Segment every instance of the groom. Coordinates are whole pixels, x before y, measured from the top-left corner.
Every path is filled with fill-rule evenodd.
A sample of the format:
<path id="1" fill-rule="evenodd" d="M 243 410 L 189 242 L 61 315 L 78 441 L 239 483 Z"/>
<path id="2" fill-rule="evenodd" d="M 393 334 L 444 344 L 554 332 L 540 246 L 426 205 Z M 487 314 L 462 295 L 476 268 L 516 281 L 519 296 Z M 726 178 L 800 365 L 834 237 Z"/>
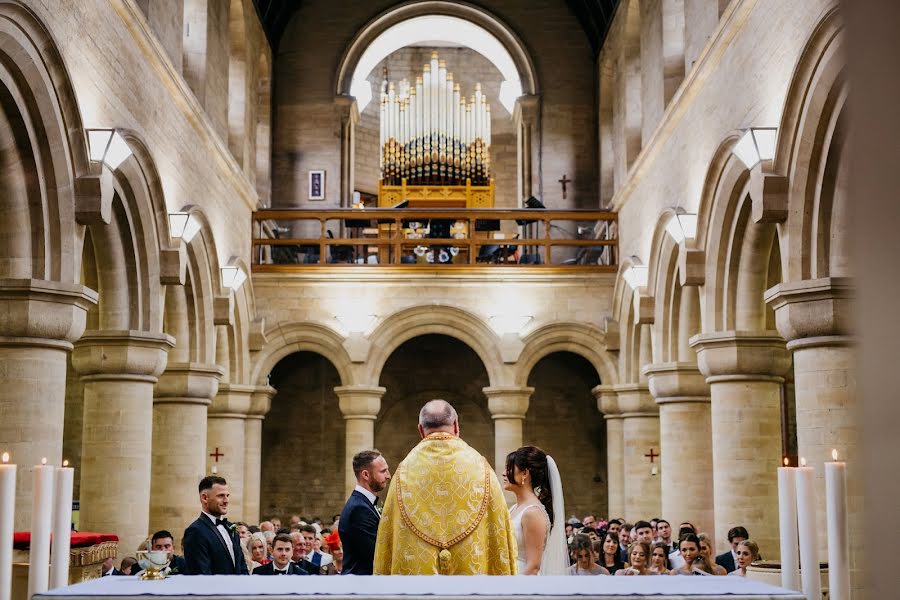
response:
<path id="1" fill-rule="evenodd" d="M 225 478 L 216 476 L 207 476 L 200 481 L 199 490 L 202 514 L 184 531 L 183 544 L 188 575 L 237 574 L 249 574 L 235 526 L 224 518 L 227 512 L 230 494 Z"/>
<path id="2" fill-rule="evenodd" d="M 418 430 L 422 440 L 399 465 L 392 479 L 379 526 L 375 551 L 374 574 L 431 575 L 465 575 L 469 574 L 516 575 L 517 547 L 502 489 L 487 460 L 460 438 L 458 417 L 454 408 L 444 400 L 431 400 L 420 410 Z"/>

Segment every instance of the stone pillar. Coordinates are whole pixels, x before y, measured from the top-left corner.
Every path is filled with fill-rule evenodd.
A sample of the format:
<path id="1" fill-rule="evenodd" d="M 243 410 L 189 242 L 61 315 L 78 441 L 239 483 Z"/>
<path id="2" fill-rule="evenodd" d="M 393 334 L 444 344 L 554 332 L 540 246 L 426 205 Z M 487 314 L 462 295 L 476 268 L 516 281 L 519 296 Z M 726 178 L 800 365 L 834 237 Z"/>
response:
<path id="1" fill-rule="evenodd" d="M 258 523 L 260 510 L 261 462 L 262 430 L 264 417 L 270 410 L 272 397 L 276 394 L 276 390 L 269 386 L 256 386 L 251 396 L 251 406 L 245 422 L 245 437 L 244 502 L 243 519 L 249 523 Z"/>
<path id="2" fill-rule="evenodd" d="M 374 449 L 374 423 L 380 410 L 381 399 L 386 390 L 384 387 L 363 385 L 337 386 L 334 390 L 339 399 L 339 407 L 345 421 L 346 432 L 345 437 L 345 488 L 348 496 L 356 485 L 356 480 L 352 467 L 352 460 L 354 455 L 364 450 Z"/>
<path id="3" fill-rule="evenodd" d="M 534 136 L 538 131 L 540 112 L 540 98 L 535 95 L 522 95 L 516 101 L 513 112 L 513 117 L 516 127 L 517 134 L 518 176 L 518 196 L 520 202 L 533 195 L 533 188 L 534 174 L 540 172 L 540 165 L 533 165 L 535 143 Z"/>
<path id="4" fill-rule="evenodd" d="M 149 524 L 154 385 L 165 367 L 168 350 L 174 346 L 174 338 L 166 334 L 135 331 L 106 330 L 89 332 L 75 344 L 72 361 L 84 384 L 84 409 L 80 525 L 83 530 L 118 534 L 120 556 L 131 554 L 147 536 Z"/>
<path id="5" fill-rule="evenodd" d="M 340 207 L 350 207 L 352 203 L 352 197 L 355 186 L 355 127 L 358 123 L 360 117 L 356 100 L 351 96 L 335 96 L 335 102 L 341 123 L 341 168 L 340 191 Z"/>
<path id="6" fill-rule="evenodd" d="M 710 385 L 714 486 L 715 529 L 720 536 L 736 525 L 745 526 L 765 557 L 774 557 L 779 555 L 777 479 L 777 468 L 781 463 L 781 394 L 782 376 L 790 366 L 790 358 L 783 339 L 774 331 L 751 332 L 727 331 L 695 335 L 691 339 L 691 346 L 697 351 L 698 365 Z"/>
<path id="7" fill-rule="evenodd" d="M 766 293 L 766 300 L 774 310 L 779 333 L 787 340 L 787 349 L 793 353 L 794 367 L 794 388 L 796 403 L 798 453 L 816 469 L 819 531 L 825 531 L 824 461 L 831 461 L 831 449 L 837 449 L 840 460 L 847 462 L 848 521 L 850 538 L 851 580 L 855 596 L 863 591 L 862 573 L 864 514 L 859 441 L 860 437 L 856 415 L 856 354 L 849 324 L 854 291 L 852 281 L 845 278 L 824 278 L 777 285 Z M 820 559 L 827 561 L 827 539 L 822 537 Z"/>
<path id="8" fill-rule="evenodd" d="M 642 371 L 648 378 L 650 392 L 659 408 L 661 497 L 661 515 L 673 522 L 689 521 L 716 539 L 712 496 L 713 470 L 711 419 L 709 386 L 694 363 L 672 362 L 647 365 Z"/>
<path id="9" fill-rule="evenodd" d="M 624 507 L 624 518 L 629 522 L 661 514 L 659 469 L 660 435 L 659 410 L 646 386 L 642 384 L 623 384 L 614 386 L 617 396 L 617 402 L 623 423 Z"/>
<path id="10" fill-rule="evenodd" d="M 176 548 L 180 547 L 181 534 L 195 517 L 199 507 L 197 484 L 205 474 L 206 452 L 207 409 L 217 392 L 220 379 L 224 373 L 220 366 L 194 363 L 169 363 L 160 377 L 155 389 L 153 409 L 150 522 L 150 531 L 165 529 L 173 533 Z"/>
<path id="11" fill-rule="evenodd" d="M 500 478 L 505 471 L 506 459 L 508 454 L 523 446 L 523 424 L 529 406 L 530 398 L 534 391 L 532 387 L 486 387 L 482 389 L 488 400 L 488 408 L 494 422 L 495 436 L 495 470 Z"/>
<path id="12" fill-rule="evenodd" d="M 98 301 L 96 292 L 82 286 L 47 281 L 20 279 L 0 279 L 0 416 L 0 439 L 3 443 L 2 451 L 9 451 L 12 462 L 19 464 L 14 521 L 16 530 L 30 529 L 33 486 L 30 468 L 46 457 L 49 463 L 60 465 L 62 460 L 64 417 L 68 353 L 85 328 L 87 310 Z"/>
<path id="13" fill-rule="evenodd" d="M 212 473 L 212 467 L 216 466 L 217 474 L 227 480 L 230 494 L 230 503 L 228 511 L 229 521 L 244 520 L 245 466 L 245 421 L 251 407 L 251 396 L 257 386 L 221 383 L 217 394 L 208 409 L 206 457 L 206 474 Z"/>
<path id="14" fill-rule="evenodd" d="M 594 388 L 592 392 L 596 399 L 598 408 L 603 415 L 606 422 L 607 432 L 608 514 L 610 518 L 623 517 L 625 512 L 624 479 L 625 475 L 623 419 L 618 407 L 617 394 L 612 386 L 602 385 Z"/>

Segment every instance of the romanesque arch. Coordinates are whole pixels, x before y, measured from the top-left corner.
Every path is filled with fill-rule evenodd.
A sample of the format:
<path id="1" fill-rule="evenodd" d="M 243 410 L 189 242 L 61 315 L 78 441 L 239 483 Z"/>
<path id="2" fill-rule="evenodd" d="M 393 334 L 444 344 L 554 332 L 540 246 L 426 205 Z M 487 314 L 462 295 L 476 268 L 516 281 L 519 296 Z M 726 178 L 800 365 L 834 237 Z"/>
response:
<path id="1" fill-rule="evenodd" d="M 530 374 L 535 365 L 543 358 L 556 352 L 571 352 L 587 360 L 596 370 L 604 385 L 614 384 L 617 380 L 615 363 L 605 350 L 605 334 L 597 328 L 583 323 L 571 323 L 561 322 L 543 326 L 529 333 L 523 340 L 524 347 L 515 365 L 514 382 L 516 386 L 526 386 Z"/>
<path id="2" fill-rule="evenodd" d="M 278 325 L 266 331 L 267 342 L 264 348 L 254 357 L 249 380 L 259 386 L 266 385 L 268 376 L 279 361 L 289 355 L 298 352 L 313 352 L 326 358 L 334 365 L 340 375 L 341 385 L 348 386 L 359 382 L 354 373 L 349 355 L 343 346 L 344 338 L 331 328 L 315 323 L 290 323 Z"/>
<path id="3" fill-rule="evenodd" d="M 402 310 L 387 317 L 370 335 L 371 347 L 365 366 L 366 371 L 362 382 L 377 382 L 384 364 L 393 352 L 405 342 L 415 337 L 428 334 L 441 334 L 457 339 L 472 348 L 480 358 L 488 374 L 492 386 L 501 385 L 507 381 L 507 375 L 503 367 L 504 362 L 500 350 L 498 337 L 481 318 L 461 309 L 442 305 L 415 306 Z"/>

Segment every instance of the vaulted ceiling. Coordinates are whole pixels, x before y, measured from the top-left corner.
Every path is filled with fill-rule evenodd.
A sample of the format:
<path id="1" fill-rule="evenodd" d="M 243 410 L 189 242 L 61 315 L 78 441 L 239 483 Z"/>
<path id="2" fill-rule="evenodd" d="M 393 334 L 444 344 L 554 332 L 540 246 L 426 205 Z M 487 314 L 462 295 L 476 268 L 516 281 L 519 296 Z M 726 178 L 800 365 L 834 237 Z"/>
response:
<path id="1" fill-rule="evenodd" d="M 595 57 L 598 55 L 615 12 L 619 0 L 565 0 L 565 2 L 577 18 L 584 33 L 587 37 Z M 283 33 L 294 12 L 301 6 L 303 0 L 253 0 L 269 40 L 273 48 L 277 48 Z"/>

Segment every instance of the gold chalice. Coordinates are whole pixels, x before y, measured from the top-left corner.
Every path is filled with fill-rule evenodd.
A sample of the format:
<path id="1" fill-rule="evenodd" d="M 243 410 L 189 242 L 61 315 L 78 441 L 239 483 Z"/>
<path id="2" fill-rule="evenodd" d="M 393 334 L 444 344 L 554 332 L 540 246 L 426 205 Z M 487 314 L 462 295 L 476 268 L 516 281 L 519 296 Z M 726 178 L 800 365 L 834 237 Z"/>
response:
<path id="1" fill-rule="evenodd" d="M 168 552 L 159 550 L 137 551 L 139 565 L 143 568 L 143 572 L 140 577 L 141 580 L 164 580 L 165 576 L 162 571 L 168 566 L 170 561 Z"/>

